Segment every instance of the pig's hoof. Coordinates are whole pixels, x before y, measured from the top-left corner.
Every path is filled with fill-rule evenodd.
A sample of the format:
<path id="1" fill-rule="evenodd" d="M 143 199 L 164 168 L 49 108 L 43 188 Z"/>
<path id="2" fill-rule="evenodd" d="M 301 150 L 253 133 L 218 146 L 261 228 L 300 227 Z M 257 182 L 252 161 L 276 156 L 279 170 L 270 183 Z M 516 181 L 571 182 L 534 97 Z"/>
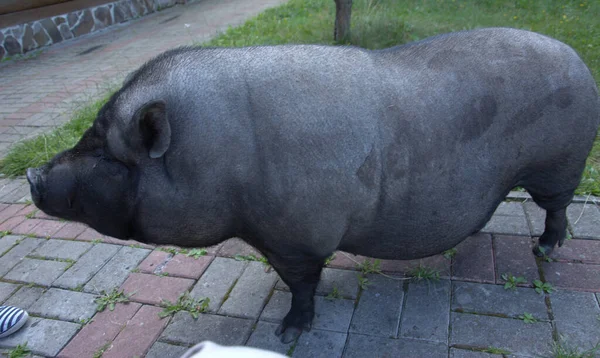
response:
<path id="1" fill-rule="evenodd" d="M 295 327 L 289 326 L 285 328 L 283 323 L 277 328 L 276 333 L 276 335 L 280 336 L 280 339 L 282 343 L 286 344 L 296 340 L 300 335 L 302 333 L 302 329 L 298 327 Z"/>
<path id="2" fill-rule="evenodd" d="M 538 244 L 536 244 L 533 249 L 532 252 L 533 250 L 534 255 L 541 258 L 549 256 L 552 253 L 553 249 L 553 248 L 541 246 Z"/>
<path id="3" fill-rule="evenodd" d="M 305 322 L 304 324 L 300 324 L 300 328 L 298 325 L 292 325 L 286 322 L 285 318 L 284 320 L 278 327 L 275 333 L 277 336 L 281 336 L 281 343 L 287 343 L 291 342 L 295 340 L 299 337 L 303 330 L 310 331 L 312 325 L 311 322 Z"/>

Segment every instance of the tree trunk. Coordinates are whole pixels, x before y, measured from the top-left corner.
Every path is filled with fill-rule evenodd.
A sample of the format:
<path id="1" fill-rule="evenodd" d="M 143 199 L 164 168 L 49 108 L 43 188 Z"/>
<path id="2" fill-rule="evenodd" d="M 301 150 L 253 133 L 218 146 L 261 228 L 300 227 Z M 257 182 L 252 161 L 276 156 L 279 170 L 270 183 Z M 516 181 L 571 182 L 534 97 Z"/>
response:
<path id="1" fill-rule="evenodd" d="M 352 0 L 334 0 L 336 4 L 336 13 L 334 35 L 334 41 L 347 41 L 350 36 L 350 26 L 351 16 Z"/>

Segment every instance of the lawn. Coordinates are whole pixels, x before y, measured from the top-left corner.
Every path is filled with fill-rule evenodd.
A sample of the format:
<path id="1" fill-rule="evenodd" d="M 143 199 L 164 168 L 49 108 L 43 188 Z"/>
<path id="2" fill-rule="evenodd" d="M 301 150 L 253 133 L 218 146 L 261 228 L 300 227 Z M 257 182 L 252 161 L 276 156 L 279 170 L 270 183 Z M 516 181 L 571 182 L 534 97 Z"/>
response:
<path id="1" fill-rule="evenodd" d="M 354 0 L 350 44 L 372 49 L 382 48 L 417 40 L 440 33 L 480 27 L 502 26 L 528 29 L 554 37 L 572 46 L 582 57 L 591 70 L 597 82 L 600 82 L 600 1 L 544 0 L 535 1 L 523 0 L 504 1 L 491 0 Z M 236 47 L 265 44 L 306 43 L 334 44 L 333 31 L 335 5 L 333 0 L 291 0 L 284 5 L 266 11 L 241 26 L 229 29 L 209 42 L 197 45 Z M 57 153 L 72 146 L 92 122 L 98 109 L 106 101 L 106 97 L 78 111 L 74 116 L 74 121 L 49 134 L 16 145 L 0 165 L 0 171 L 11 176 L 23 174 L 27 167 L 41 165 Z M 597 139 L 591 154 L 578 193 L 600 195 L 600 139 Z"/>

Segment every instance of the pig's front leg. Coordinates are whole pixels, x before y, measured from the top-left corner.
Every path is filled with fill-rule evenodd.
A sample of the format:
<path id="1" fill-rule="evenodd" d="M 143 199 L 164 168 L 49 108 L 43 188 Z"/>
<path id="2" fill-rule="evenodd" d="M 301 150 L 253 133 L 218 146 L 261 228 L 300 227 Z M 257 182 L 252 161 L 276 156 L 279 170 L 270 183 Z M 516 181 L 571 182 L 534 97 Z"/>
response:
<path id="1" fill-rule="evenodd" d="M 326 258 L 318 258 L 303 254 L 297 254 L 293 253 L 283 257 L 276 254 L 267 255 L 269 261 L 285 283 L 289 286 L 292 296 L 291 308 L 274 334 L 280 336 L 283 343 L 288 343 L 298 338 L 303 330 L 310 331 L 314 314 L 314 296 L 316 288 L 320 279 L 320 275 Z"/>

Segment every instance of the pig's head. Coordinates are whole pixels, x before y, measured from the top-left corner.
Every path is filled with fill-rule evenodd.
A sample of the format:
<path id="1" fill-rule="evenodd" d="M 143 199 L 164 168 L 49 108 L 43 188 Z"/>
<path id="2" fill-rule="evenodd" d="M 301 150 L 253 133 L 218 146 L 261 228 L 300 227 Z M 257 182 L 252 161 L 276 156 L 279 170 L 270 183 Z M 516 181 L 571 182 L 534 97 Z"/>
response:
<path id="1" fill-rule="evenodd" d="M 27 173 L 33 201 L 38 208 L 50 215 L 87 224 L 103 234 L 124 239 L 136 237 L 134 219 L 141 165 L 150 160 L 160 160 L 170 145 L 171 131 L 166 115 L 165 102 L 158 100 L 148 101 L 138 108 L 128 111 L 114 103 L 119 101 L 118 93 L 101 109 L 92 127 L 88 129 L 78 143 L 72 148 L 57 155 L 47 164 L 38 168 L 28 168 Z"/>

